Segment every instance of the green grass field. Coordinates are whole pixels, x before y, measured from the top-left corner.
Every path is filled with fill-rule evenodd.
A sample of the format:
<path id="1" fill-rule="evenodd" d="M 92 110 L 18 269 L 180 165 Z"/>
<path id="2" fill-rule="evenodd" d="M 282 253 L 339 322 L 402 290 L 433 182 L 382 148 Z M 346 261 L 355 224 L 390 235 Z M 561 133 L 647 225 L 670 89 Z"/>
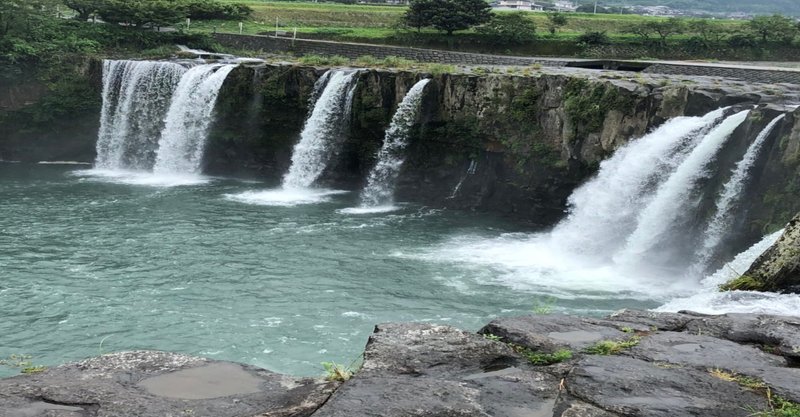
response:
<path id="1" fill-rule="evenodd" d="M 405 6 L 351 5 L 331 3 L 291 2 L 246 0 L 221 0 L 227 2 L 245 3 L 254 9 L 254 15 L 244 22 L 244 33 L 253 34 L 274 31 L 277 23 L 279 30 L 293 32 L 296 27 L 299 34 L 319 34 L 331 39 L 351 40 L 356 39 L 384 39 L 397 33 L 398 29 L 402 29 L 401 19 L 406 10 Z M 570 39 L 589 31 L 606 31 L 612 38 L 621 39 L 632 38 L 624 31 L 629 25 L 650 19 L 659 20 L 664 18 L 635 15 L 595 14 L 569 13 L 567 25 L 561 28 L 555 37 L 559 38 Z M 208 21 L 195 23 L 194 28 L 206 31 L 216 30 L 222 32 L 239 32 L 239 22 Z M 534 21 L 540 36 L 551 36 L 547 32 L 547 16 L 542 13 L 525 13 L 526 17 Z M 734 29 L 742 25 L 742 21 L 726 20 L 709 20 L 712 24 Z M 424 30 L 429 33 L 438 33 L 433 30 Z"/>

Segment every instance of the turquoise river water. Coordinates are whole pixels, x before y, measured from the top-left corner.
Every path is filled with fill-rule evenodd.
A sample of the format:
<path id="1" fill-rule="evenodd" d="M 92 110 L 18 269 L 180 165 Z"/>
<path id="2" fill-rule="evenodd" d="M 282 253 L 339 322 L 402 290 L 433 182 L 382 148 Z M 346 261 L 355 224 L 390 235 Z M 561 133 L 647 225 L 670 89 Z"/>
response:
<path id="1" fill-rule="evenodd" d="M 350 362 L 359 355 L 375 323 L 394 321 L 430 321 L 475 330 L 496 316 L 528 313 L 539 305 L 561 311 L 600 314 L 622 307 L 654 308 L 660 303 L 646 296 L 591 290 L 567 293 L 508 284 L 510 269 L 487 262 L 469 263 L 451 255 L 448 246 L 494 237 L 519 228 L 488 216 L 405 205 L 390 213 L 350 214 L 342 209 L 356 205 L 357 193 L 334 194 L 315 204 L 254 205 L 229 196 L 263 188 L 263 184 L 227 179 L 207 179 L 192 184 L 168 187 L 92 174 L 88 166 L 0 163 L 0 317 L 0 355 L 29 354 L 35 364 L 52 365 L 113 351 L 136 349 L 160 349 L 248 363 L 280 372 L 303 375 L 321 374 L 320 361 Z M 11 375 L 19 370 L 0 368 L 0 375 Z"/>

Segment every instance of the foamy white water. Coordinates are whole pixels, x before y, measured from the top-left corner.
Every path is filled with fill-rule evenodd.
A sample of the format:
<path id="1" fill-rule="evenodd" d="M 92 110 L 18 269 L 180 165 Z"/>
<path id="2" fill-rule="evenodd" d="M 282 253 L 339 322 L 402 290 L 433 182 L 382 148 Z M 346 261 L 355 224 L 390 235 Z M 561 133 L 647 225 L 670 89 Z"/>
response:
<path id="1" fill-rule="evenodd" d="M 74 170 L 73 175 L 86 178 L 90 180 L 129 185 L 136 185 L 158 187 L 172 187 L 179 186 L 200 185 L 209 183 L 212 179 L 204 176 L 192 174 L 160 174 L 142 171 L 118 170 L 96 169 L 75 171 Z"/>
<path id="2" fill-rule="evenodd" d="M 396 205 L 388 205 L 384 206 L 364 207 L 351 207 L 338 210 L 339 213 L 346 214 L 360 215 L 363 214 L 371 214 L 386 213 L 396 211 L 401 209 L 403 207 Z"/>
<path id="3" fill-rule="evenodd" d="M 396 256 L 458 265 L 477 280 L 486 284 L 499 284 L 540 296 L 554 296 L 561 300 L 588 299 L 623 299 L 662 304 L 664 309 L 699 309 L 710 312 L 735 311 L 765 311 L 785 313 L 798 305 L 797 297 L 747 293 L 721 294 L 715 289 L 735 272 L 742 273 L 761 252 L 777 239 L 779 233 L 769 236 L 732 261 L 724 269 L 709 277 L 678 273 L 688 266 L 692 258 L 673 258 L 672 263 L 663 267 L 651 259 L 659 259 L 661 253 L 636 253 L 640 262 L 621 262 L 612 255 L 623 250 L 637 230 L 637 219 L 652 222 L 647 227 L 654 233 L 675 233 L 674 239 L 665 242 L 689 253 L 700 242 L 682 235 L 682 229 L 671 230 L 671 225 L 687 221 L 695 216 L 694 210 L 684 209 L 682 202 L 698 198 L 694 184 L 715 169 L 724 169 L 714 164 L 717 154 L 730 135 L 745 120 L 748 111 L 740 112 L 720 122 L 723 109 L 699 118 L 678 118 L 619 149 L 614 156 L 602 164 L 597 176 L 574 192 L 570 199 L 572 210 L 570 215 L 550 232 L 533 234 L 515 233 L 488 238 L 483 236 L 457 236 L 440 245 L 417 252 L 401 252 Z M 743 183 L 750 171 L 739 165 Z M 749 160 L 758 150 L 751 146 L 745 159 Z M 725 192 L 726 187 L 720 187 L 719 194 Z"/>
<path id="4" fill-rule="evenodd" d="M 378 154 L 376 166 L 372 169 L 368 177 L 367 184 L 361 195 L 361 206 L 365 207 L 382 206 L 393 206 L 394 192 L 394 186 L 405 158 L 404 152 L 407 145 L 408 138 L 411 128 L 416 121 L 425 86 L 429 83 L 431 79 L 424 79 L 417 82 L 409 91 L 399 105 L 386 132 L 383 145 Z"/>
<path id="5" fill-rule="evenodd" d="M 636 229 L 628 238 L 625 247 L 622 252 L 615 256 L 615 262 L 634 265 L 647 260 L 647 253 L 662 241 L 668 238 L 672 228 L 681 217 L 685 209 L 691 202 L 691 196 L 696 186 L 697 181 L 709 175 L 710 171 L 709 165 L 714 161 L 718 152 L 737 127 L 743 123 L 750 111 L 745 110 L 728 117 L 724 121 L 705 136 L 698 146 L 694 148 L 686 159 L 669 179 L 659 187 L 652 201 L 638 216 Z"/>
<path id="6" fill-rule="evenodd" d="M 209 128 L 213 120 L 213 113 L 217 97 L 222 86 L 229 73 L 234 69 L 236 65 L 223 65 L 212 64 L 193 67 L 182 77 L 172 100 L 160 141 L 153 173 L 162 174 L 199 174 Z"/>
<path id="7" fill-rule="evenodd" d="M 551 235 L 553 244 L 567 251 L 575 252 L 579 251 L 587 257 L 595 258 L 599 261 L 606 261 L 624 244 L 624 240 L 636 227 L 636 217 L 653 198 L 653 190 L 667 180 L 686 155 L 686 148 L 690 149 L 723 115 L 723 108 L 702 117 L 680 117 L 670 120 L 644 137 L 633 141 L 617 150 L 612 157 L 602 162 L 597 177 L 575 190 L 569 199 L 570 213 L 567 219 L 558 224 Z"/>
<path id="8" fill-rule="evenodd" d="M 280 189 L 257 191 L 249 191 L 237 194 L 226 194 L 225 198 L 229 200 L 249 204 L 271 206 L 291 207 L 299 205 L 323 203 L 330 201 L 333 196 L 349 193 L 348 191 L 323 189 L 287 188 L 278 188 Z"/>
<path id="9" fill-rule="evenodd" d="M 284 177 L 283 184 L 284 188 L 306 188 L 312 186 L 326 168 L 337 145 L 342 132 L 342 125 L 348 117 L 353 88 L 357 73 L 353 71 L 329 70 L 320 80 L 315 88 L 322 91 L 315 103 L 303 129 L 299 142 L 294 147 L 292 157 L 292 163 L 289 170 Z"/>
<path id="10" fill-rule="evenodd" d="M 703 233 L 705 237 L 696 262 L 692 269 L 704 271 L 716 248 L 721 243 L 724 236 L 729 230 L 736 205 L 741 199 L 751 169 L 757 160 L 764 143 L 778 123 L 786 116 L 781 114 L 770 122 L 759 134 L 749 147 L 742 159 L 738 162 L 729 181 L 725 184 L 722 192 L 716 201 L 716 212 Z"/>
<path id="11" fill-rule="evenodd" d="M 800 308 L 800 294 L 781 294 L 745 291 L 736 291 L 720 292 L 717 287 L 745 273 L 760 255 L 780 238 L 785 230 L 780 230 L 765 237 L 760 241 L 738 255 L 730 262 L 702 281 L 702 288 L 693 295 L 674 299 L 659 307 L 656 311 L 674 312 L 682 310 L 689 310 L 707 314 L 738 313 L 754 313 L 796 315 Z"/>

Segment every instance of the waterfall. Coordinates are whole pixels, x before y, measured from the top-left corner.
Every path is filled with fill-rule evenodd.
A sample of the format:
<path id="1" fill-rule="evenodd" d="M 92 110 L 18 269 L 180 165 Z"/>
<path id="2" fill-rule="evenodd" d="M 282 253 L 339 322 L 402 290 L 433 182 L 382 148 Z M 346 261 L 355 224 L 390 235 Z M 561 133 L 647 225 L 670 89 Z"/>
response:
<path id="1" fill-rule="evenodd" d="M 673 299 L 656 309 L 656 311 L 673 312 L 688 310 L 706 314 L 737 313 L 765 313 L 791 315 L 795 315 L 800 307 L 800 299 L 795 295 L 788 295 L 769 293 L 743 292 L 720 292 L 718 287 L 746 272 L 759 256 L 776 242 L 782 235 L 785 230 L 780 230 L 762 238 L 761 240 L 742 252 L 711 275 L 702 280 L 702 288 L 693 292 L 690 296 Z"/>
<path id="2" fill-rule="evenodd" d="M 553 243 L 568 251 L 579 251 L 600 261 L 605 261 L 618 250 L 635 227 L 637 214 L 651 202 L 654 190 L 666 181 L 692 148 L 724 114 L 724 108 L 702 117 L 680 117 L 672 119 L 643 137 L 629 143 L 616 151 L 612 157 L 602 162 L 597 176 L 573 192 L 569 199 L 570 213 L 567 219 L 559 224 L 552 233 Z"/>
<path id="3" fill-rule="evenodd" d="M 710 173 L 709 166 L 714 160 L 718 152 L 737 127 L 743 123 L 750 111 L 745 110 L 728 117 L 706 135 L 674 172 L 657 190 L 652 200 L 638 215 L 636 228 L 627 240 L 625 249 L 614 258 L 619 262 L 625 264 L 636 264 L 646 259 L 645 255 L 665 240 L 673 236 L 679 236 L 682 231 L 676 229 L 680 220 L 685 219 L 686 211 L 690 209 L 689 205 L 693 203 L 692 196 L 700 180 L 706 178 Z M 647 262 L 653 262 L 653 257 L 648 257 Z M 664 261 L 672 261 L 666 255 Z"/>
<path id="4" fill-rule="evenodd" d="M 702 272 L 706 267 L 713 255 L 714 251 L 721 242 L 725 234 L 729 231 L 736 204 L 740 201 L 750 170 L 755 163 L 764 144 L 776 125 L 786 116 L 781 114 L 770 122 L 759 134 L 749 147 L 744 156 L 737 164 L 730 179 L 724 186 L 722 192 L 717 200 L 715 214 L 703 233 L 705 237 L 696 263 L 693 267 L 694 270 Z"/>
<path id="5" fill-rule="evenodd" d="M 323 172 L 332 156 L 333 147 L 342 135 L 343 123 L 348 117 L 354 90 L 357 71 L 329 70 L 316 84 L 312 100 L 316 101 L 302 131 L 300 141 L 295 145 L 292 156 L 292 163 L 289 170 L 283 180 L 283 188 L 306 188 L 311 186 Z"/>
<path id="6" fill-rule="evenodd" d="M 159 173 L 199 174 L 209 126 L 212 121 L 212 115 L 217 97 L 224 81 L 235 65 L 208 64 L 191 68 L 181 79 L 170 105 L 157 154 L 156 162 L 153 171 Z"/>
<path id="7" fill-rule="evenodd" d="M 100 128 L 96 145 L 97 155 L 95 166 L 102 169 L 147 169 L 152 166 L 164 118 L 174 91 L 187 69 L 180 65 L 168 62 L 104 60 L 103 65 L 103 103 L 101 113 Z"/>
<path id="8" fill-rule="evenodd" d="M 386 132 L 383 145 L 378 154 L 378 162 L 369 174 L 367 185 L 361 195 L 362 206 L 373 207 L 391 205 L 393 201 L 394 186 L 404 159 L 403 152 L 406 146 L 410 130 L 417 118 L 424 88 L 430 80 L 425 78 L 416 83 L 409 91 L 400 104 L 392 119 L 390 126 Z"/>
<path id="9" fill-rule="evenodd" d="M 745 196 L 746 185 L 755 174 L 755 166 L 771 132 L 777 129 L 782 118 L 773 119 L 740 154 L 730 155 L 740 147 L 724 145 L 747 118 L 749 110 L 732 114 L 727 108 L 714 111 L 702 117 L 679 117 L 665 122 L 662 126 L 616 150 L 613 156 L 602 163 L 596 176 L 573 192 L 569 199 L 570 212 L 566 218 L 551 230 L 535 233 L 507 233 L 490 238 L 472 235 L 459 236 L 420 254 L 409 253 L 405 256 L 452 264 L 463 264 L 471 272 L 473 264 L 488 272 L 479 279 L 531 293 L 555 297 L 567 304 L 581 300 L 616 299 L 658 302 L 666 312 L 688 309 L 710 313 L 775 311 L 784 313 L 800 309 L 800 297 L 742 292 L 720 293 L 717 286 L 746 271 L 755 258 L 779 238 L 780 233 L 771 234 L 707 278 L 688 268 L 705 246 L 714 247 L 728 236 L 732 225 L 729 219 Z M 703 202 L 716 202 L 717 212 L 705 214 L 701 210 Z M 703 242 L 701 234 L 704 230 L 712 230 Z M 732 169 L 731 179 L 722 174 Z"/>

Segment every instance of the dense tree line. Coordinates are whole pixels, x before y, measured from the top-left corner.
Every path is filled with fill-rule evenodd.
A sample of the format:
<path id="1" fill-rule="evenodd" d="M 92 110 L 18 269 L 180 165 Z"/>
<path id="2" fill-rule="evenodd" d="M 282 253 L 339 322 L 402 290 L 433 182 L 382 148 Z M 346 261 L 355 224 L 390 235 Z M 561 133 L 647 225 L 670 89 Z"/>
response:
<path id="1" fill-rule="evenodd" d="M 243 4 L 231 4 L 221 3 L 214 0 L 64 0 L 64 4 L 76 13 L 76 18 L 84 21 L 93 17 L 97 17 L 108 23 L 122 23 L 138 27 L 154 26 L 159 27 L 174 24 L 186 18 L 201 19 L 244 19 L 252 13 L 252 9 Z"/>
<path id="2" fill-rule="evenodd" d="M 688 41 L 698 46 L 709 47 L 726 43 L 734 47 L 755 46 L 767 44 L 777 44 L 790 45 L 800 34 L 800 24 L 788 17 L 776 14 L 769 16 L 758 16 L 748 21 L 743 27 L 732 30 L 720 25 L 715 25 L 704 19 L 691 19 L 671 18 L 664 20 L 652 20 L 632 25 L 625 30 L 636 35 L 642 43 L 666 47 L 669 38 L 680 34 L 691 35 Z"/>
<path id="3" fill-rule="evenodd" d="M 432 27 L 451 35 L 454 31 L 467 29 L 490 21 L 492 17 L 491 7 L 485 0 L 412 0 L 404 17 L 404 21 L 408 26 L 419 29 L 426 27 Z"/>
<path id="4" fill-rule="evenodd" d="M 711 48 L 723 45 L 734 47 L 753 47 L 771 45 L 792 45 L 800 34 L 800 24 L 791 18 L 777 15 L 755 17 L 736 29 L 705 19 L 670 18 L 666 19 L 645 19 L 620 30 L 636 35 L 640 43 L 663 49 L 676 40 L 694 48 Z M 476 27 L 476 32 L 497 44 L 521 44 L 535 39 L 535 24 L 522 13 L 493 13 L 484 0 L 412 0 L 403 19 L 404 24 L 419 31 L 423 28 L 433 28 L 451 35 L 455 31 Z M 606 32 L 587 32 L 576 39 L 581 46 L 614 43 Z M 569 22 L 566 14 L 555 12 L 547 14 L 547 30 L 552 35 Z"/>

